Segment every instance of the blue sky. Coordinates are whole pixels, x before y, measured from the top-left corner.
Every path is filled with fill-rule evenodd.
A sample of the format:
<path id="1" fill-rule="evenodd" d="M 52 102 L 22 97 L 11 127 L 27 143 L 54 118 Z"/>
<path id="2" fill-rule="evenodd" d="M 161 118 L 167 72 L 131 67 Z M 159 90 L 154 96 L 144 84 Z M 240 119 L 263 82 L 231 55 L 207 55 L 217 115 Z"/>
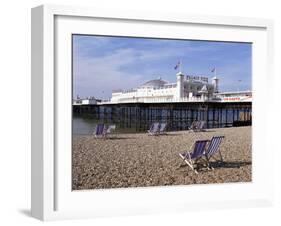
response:
<path id="1" fill-rule="evenodd" d="M 220 91 L 251 90 L 252 66 L 251 53 L 252 51 L 251 44 L 245 43 L 217 42 L 206 41 L 176 40 L 141 38 L 110 37 L 100 36 L 73 35 L 73 94 L 75 98 L 78 93 L 80 97 L 95 96 L 96 98 L 107 99 L 111 97 L 111 91 L 117 89 L 127 89 L 134 88 L 142 84 L 146 81 L 160 77 L 170 82 L 175 82 L 177 71 L 173 68 L 180 59 L 182 63 L 182 72 L 187 75 L 196 75 L 209 77 L 210 80 L 214 75 L 211 71 L 215 66 L 217 70 L 217 77 L 220 79 L 219 86 Z"/>

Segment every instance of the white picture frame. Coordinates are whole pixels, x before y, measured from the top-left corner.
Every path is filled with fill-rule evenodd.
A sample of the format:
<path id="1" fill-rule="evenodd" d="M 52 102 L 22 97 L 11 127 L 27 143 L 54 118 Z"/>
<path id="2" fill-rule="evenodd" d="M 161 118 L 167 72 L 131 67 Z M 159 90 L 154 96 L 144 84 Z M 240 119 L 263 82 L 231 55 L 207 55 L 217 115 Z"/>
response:
<path id="1" fill-rule="evenodd" d="M 32 198 L 31 202 L 32 216 L 42 220 L 49 220 L 137 214 L 164 212 L 174 212 L 198 209 L 263 206 L 273 204 L 273 179 L 267 175 L 272 172 L 273 152 L 269 151 L 270 131 L 267 124 L 270 120 L 267 107 L 271 102 L 264 97 L 265 92 L 269 95 L 273 93 L 274 78 L 272 73 L 273 53 L 273 24 L 272 20 L 245 18 L 172 14 L 166 13 L 115 11 L 65 6 L 43 5 L 32 9 L 32 187 Z M 125 35 L 163 37 L 177 37 L 193 39 L 234 41 L 253 41 L 253 91 L 254 95 L 253 104 L 253 182 L 244 184 L 240 183 L 213 185 L 205 185 L 166 187 L 116 189 L 76 192 L 71 191 L 70 186 L 71 166 L 69 159 L 69 153 L 70 141 L 67 136 L 71 135 L 69 121 L 61 122 L 65 115 L 69 118 L 68 111 L 72 101 L 68 95 L 71 88 L 66 81 L 70 81 L 69 67 L 71 51 L 68 45 L 68 41 L 61 43 L 72 33 L 79 32 L 88 33 L 89 26 L 97 34 Z M 138 30 L 130 29 L 125 26 L 132 26 L 138 23 L 147 33 L 142 33 Z M 162 33 L 153 33 L 154 28 L 158 26 L 169 26 L 169 29 L 163 29 Z M 178 31 L 179 27 L 184 30 L 187 25 L 191 29 L 188 37 Z M 220 32 L 205 32 L 209 29 L 219 29 Z M 198 29 L 198 34 L 193 36 L 192 29 Z M 261 152 L 268 149 L 268 153 L 265 157 Z M 114 29 L 120 25 L 119 30 Z M 62 54 L 61 49 L 66 50 Z"/>

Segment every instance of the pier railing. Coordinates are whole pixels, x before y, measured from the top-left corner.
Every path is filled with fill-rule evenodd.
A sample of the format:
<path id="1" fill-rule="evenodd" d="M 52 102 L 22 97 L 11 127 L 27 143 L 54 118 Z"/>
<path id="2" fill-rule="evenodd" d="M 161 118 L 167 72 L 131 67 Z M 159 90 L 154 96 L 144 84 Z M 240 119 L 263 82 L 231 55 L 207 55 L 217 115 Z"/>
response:
<path id="1" fill-rule="evenodd" d="M 252 97 L 246 97 L 226 98 L 222 98 L 214 97 L 210 98 L 202 96 L 200 97 L 194 97 L 174 98 L 135 98 L 125 99 L 113 100 L 103 101 L 99 104 L 103 105 L 104 104 L 112 104 L 131 103 L 182 103 L 187 102 L 185 103 L 192 102 L 241 102 L 252 102 Z"/>
<path id="2" fill-rule="evenodd" d="M 211 99 L 206 97 L 192 97 L 190 98 L 187 97 L 183 98 L 143 98 L 123 99 L 116 101 L 104 101 L 100 104 L 106 103 L 107 104 L 111 104 L 128 103 L 168 103 L 187 102 L 202 102 L 211 101 Z"/>

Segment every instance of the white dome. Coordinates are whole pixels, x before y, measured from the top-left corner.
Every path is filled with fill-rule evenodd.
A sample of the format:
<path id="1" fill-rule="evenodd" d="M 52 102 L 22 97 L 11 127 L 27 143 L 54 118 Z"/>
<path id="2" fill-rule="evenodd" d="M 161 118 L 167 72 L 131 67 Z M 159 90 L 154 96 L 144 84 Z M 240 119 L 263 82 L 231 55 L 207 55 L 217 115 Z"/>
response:
<path id="1" fill-rule="evenodd" d="M 157 88 L 162 87 L 166 84 L 168 83 L 160 78 L 158 79 L 156 79 L 148 81 L 142 85 L 140 86 L 143 87 L 150 87 Z"/>

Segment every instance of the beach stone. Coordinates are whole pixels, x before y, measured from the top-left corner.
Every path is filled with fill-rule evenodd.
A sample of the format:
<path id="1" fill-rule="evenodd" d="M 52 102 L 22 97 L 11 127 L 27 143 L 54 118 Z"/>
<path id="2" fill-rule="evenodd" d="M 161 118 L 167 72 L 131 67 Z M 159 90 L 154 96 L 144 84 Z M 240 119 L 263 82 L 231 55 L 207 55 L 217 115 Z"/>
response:
<path id="1" fill-rule="evenodd" d="M 72 182 L 72 187 L 74 190 L 93 189 L 102 189 L 126 187 L 140 187 L 153 186 L 176 185 L 203 184 L 237 182 L 248 182 L 252 180 L 252 161 L 251 138 L 251 127 L 244 127 L 211 129 L 204 133 L 193 134 L 187 131 L 171 132 L 164 136 L 149 136 L 145 133 L 133 134 L 116 134 L 116 139 L 95 139 L 94 136 L 74 136 L 72 150 L 73 159 L 72 172 L 73 177 Z M 225 164 L 214 164 L 214 170 L 208 170 L 204 168 L 198 170 L 198 174 L 194 173 L 186 164 L 184 164 L 178 154 L 188 150 L 195 140 L 202 139 L 210 139 L 218 134 L 226 136 L 220 148 Z"/>

